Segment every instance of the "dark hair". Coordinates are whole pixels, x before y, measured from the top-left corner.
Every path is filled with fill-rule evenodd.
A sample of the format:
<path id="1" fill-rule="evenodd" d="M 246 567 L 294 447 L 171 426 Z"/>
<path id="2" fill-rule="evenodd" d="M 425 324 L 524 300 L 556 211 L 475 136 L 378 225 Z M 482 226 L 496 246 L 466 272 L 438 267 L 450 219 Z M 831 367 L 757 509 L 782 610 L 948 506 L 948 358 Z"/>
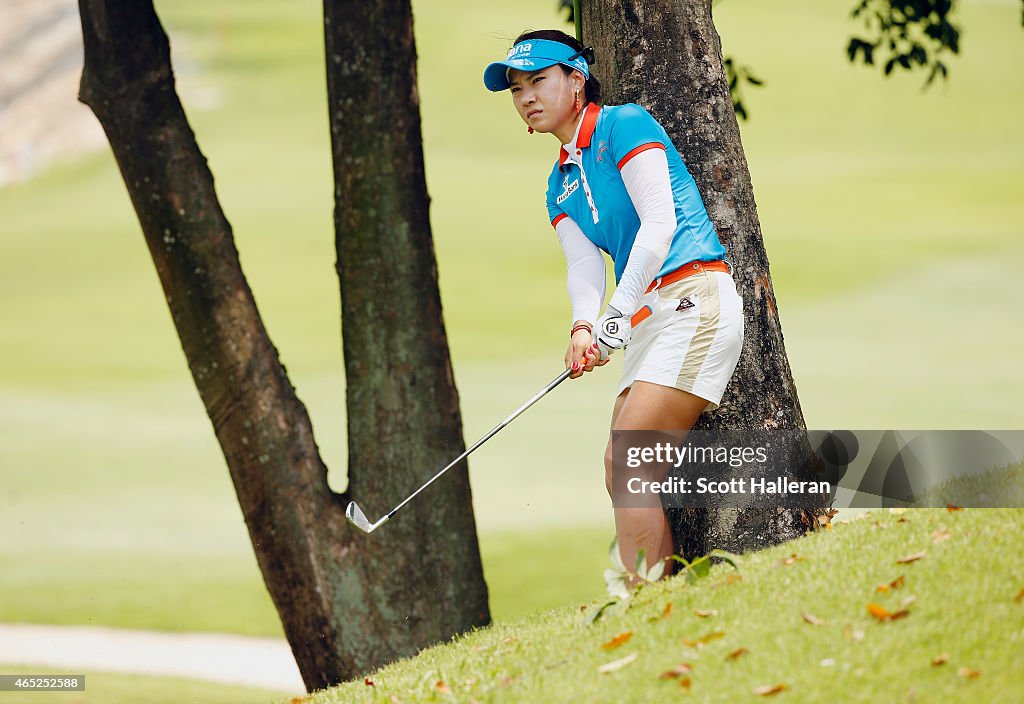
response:
<path id="1" fill-rule="evenodd" d="M 570 47 L 575 51 L 581 51 L 585 48 L 576 38 L 559 30 L 536 30 L 522 33 L 514 40 L 513 45 L 531 39 L 543 39 L 562 43 Z M 586 100 L 601 106 L 603 101 L 600 81 L 591 73 L 584 85 L 584 96 Z M 560 65 L 567 75 L 575 70 L 561 63 Z"/>

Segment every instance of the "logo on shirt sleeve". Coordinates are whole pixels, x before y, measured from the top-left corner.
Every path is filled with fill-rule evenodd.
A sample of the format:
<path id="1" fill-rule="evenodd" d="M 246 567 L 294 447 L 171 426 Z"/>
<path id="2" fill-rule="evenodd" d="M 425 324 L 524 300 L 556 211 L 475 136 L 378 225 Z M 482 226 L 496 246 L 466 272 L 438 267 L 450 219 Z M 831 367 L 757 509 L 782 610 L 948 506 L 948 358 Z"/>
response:
<path id="1" fill-rule="evenodd" d="M 556 200 L 556 204 L 560 204 L 568 198 L 579 186 L 579 179 L 574 179 L 570 184 L 569 180 L 570 176 L 568 174 L 564 180 L 562 186 L 562 193 L 557 196 Z"/>

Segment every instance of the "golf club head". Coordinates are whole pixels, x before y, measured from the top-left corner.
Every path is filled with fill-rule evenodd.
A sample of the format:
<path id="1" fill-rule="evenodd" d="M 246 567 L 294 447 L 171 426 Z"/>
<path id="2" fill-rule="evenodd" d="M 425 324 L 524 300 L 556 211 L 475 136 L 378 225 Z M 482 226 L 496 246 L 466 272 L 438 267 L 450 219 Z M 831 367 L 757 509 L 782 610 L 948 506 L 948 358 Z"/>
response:
<path id="1" fill-rule="evenodd" d="M 358 528 L 367 533 L 371 532 L 374 526 L 368 520 L 363 512 L 353 500 L 348 505 L 346 509 L 346 518 L 354 525 Z"/>

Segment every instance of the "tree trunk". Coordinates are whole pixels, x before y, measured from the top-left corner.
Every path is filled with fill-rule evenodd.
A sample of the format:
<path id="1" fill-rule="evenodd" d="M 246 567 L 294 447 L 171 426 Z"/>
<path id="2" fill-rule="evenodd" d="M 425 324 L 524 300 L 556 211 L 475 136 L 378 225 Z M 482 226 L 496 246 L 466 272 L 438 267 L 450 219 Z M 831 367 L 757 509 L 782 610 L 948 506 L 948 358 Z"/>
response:
<path id="1" fill-rule="evenodd" d="M 95 112 L 108 137 L 148 245 L 191 372 L 228 466 L 261 570 L 308 689 L 323 688 L 358 675 L 469 626 L 486 622 L 488 617 L 474 532 L 456 533 L 472 522 L 464 473 L 423 499 L 432 510 L 414 511 L 369 538 L 351 528 L 343 516 L 349 497 L 331 492 L 305 407 L 298 399 L 264 327 L 241 269 L 229 224 L 217 200 L 212 177 L 175 92 L 168 41 L 150 2 L 121 3 L 110 0 L 79 0 L 86 54 L 79 98 Z M 389 478 L 396 494 L 406 491 L 434 467 L 427 461 L 461 448 L 451 407 L 438 404 L 418 420 L 429 430 L 421 430 L 404 407 L 396 410 L 409 437 L 382 434 L 397 444 L 379 446 L 377 458 L 364 436 L 354 439 L 370 462 L 353 465 L 351 485 L 382 493 Z M 375 416 L 381 408 L 370 405 L 349 407 L 350 422 L 361 430 L 388 419 Z M 395 374 L 433 388 L 433 376 L 408 367 Z M 377 305 L 378 323 L 394 315 L 383 298 L 368 301 Z M 394 388 L 377 375 L 380 398 L 393 400 Z M 461 515 L 443 522 L 438 516 L 445 505 Z M 394 497 L 374 495 L 365 504 L 375 508 Z M 454 403 L 448 366 L 439 374 L 449 382 L 449 403 Z M 424 432 L 434 444 L 424 451 Z M 444 344 L 436 332 L 429 345 Z M 389 359 L 388 345 L 376 352 Z M 439 448 L 448 439 L 454 447 Z"/>
<path id="2" fill-rule="evenodd" d="M 719 410 L 703 416 L 695 429 L 732 428 L 806 428 L 787 358 L 748 169 L 722 60 L 721 43 L 711 17 L 711 0 L 587 0 L 582 3 L 584 41 L 595 48 L 597 57 L 594 72 L 601 79 L 607 104 L 634 102 L 643 105 L 664 125 L 693 176 L 721 241 L 727 246 L 738 290 L 745 301 L 745 341 L 739 363 Z M 796 511 L 744 511 L 670 510 L 675 545 L 681 554 L 693 557 L 718 547 L 737 551 L 781 542 L 801 534 L 813 518 Z"/>
<path id="3" fill-rule="evenodd" d="M 341 294 L 349 433 L 349 495 L 372 516 L 383 515 L 464 450 L 460 412 L 442 313 L 429 217 L 420 120 L 412 10 L 409 0 L 324 0 L 324 12 L 329 115 L 335 183 L 335 233 Z M 464 461 L 404 508 L 381 532 L 372 534 L 373 549 L 365 554 L 371 586 L 393 606 L 397 618 L 388 620 L 388 653 L 407 655 L 424 645 L 490 622 L 466 465 Z"/>

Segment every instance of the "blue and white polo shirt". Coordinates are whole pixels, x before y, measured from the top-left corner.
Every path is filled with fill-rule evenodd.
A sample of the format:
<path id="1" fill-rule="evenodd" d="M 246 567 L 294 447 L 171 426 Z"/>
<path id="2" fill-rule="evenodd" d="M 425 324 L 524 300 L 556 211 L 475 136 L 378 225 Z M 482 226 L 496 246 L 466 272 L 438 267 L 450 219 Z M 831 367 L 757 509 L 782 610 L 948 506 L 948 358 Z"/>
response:
<path id="1" fill-rule="evenodd" d="M 619 173 L 621 169 L 631 158 L 648 149 L 659 148 L 666 152 L 674 200 L 677 225 L 668 254 L 657 276 L 662 276 L 691 261 L 710 261 L 722 259 L 726 252 L 715 231 L 694 181 L 664 128 L 641 106 L 634 104 L 601 107 L 592 103 L 587 105 L 571 153 L 563 146 L 548 181 L 547 194 L 548 215 L 553 227 L 565 216 L 572 217 L 590 241 L 613 258 L 617 283 L 621 277 L 640 226 L 640 220 Z"/>

